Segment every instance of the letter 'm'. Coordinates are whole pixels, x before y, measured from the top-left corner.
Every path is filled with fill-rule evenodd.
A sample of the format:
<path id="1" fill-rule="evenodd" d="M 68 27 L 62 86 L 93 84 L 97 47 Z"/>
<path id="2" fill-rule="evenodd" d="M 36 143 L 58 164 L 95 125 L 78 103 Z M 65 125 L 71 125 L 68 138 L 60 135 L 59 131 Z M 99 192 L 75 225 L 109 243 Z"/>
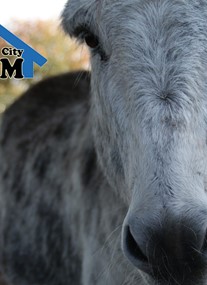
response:
<path id="1" fill-rule="evenodd" d="M 22 79 L 23 78 L 22 69 L 22 64 L 24 60 L 21 58 L 16 59 L 13 65 L 11 65 L 10 61 L 6 58 L 2 58 L 1 60 L 0 58 L 0 62 L 2 62 L 2 76 L 1 74 L 0 78 L 5 79 L 9 77 L 6 75 L 8 74 L 10 78 L 11 78 L 15 71 L 15 73 L 14 78 L 18 79 Z M 7 74 L 6 73 L 7 71 Z"/>

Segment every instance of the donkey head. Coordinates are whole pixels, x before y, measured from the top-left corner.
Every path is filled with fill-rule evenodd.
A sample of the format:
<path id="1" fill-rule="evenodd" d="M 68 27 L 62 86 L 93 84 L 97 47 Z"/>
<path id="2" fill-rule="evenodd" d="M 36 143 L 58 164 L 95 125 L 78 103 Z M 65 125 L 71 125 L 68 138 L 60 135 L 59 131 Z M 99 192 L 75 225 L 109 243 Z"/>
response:
<path id="1" fill-rule="evenodd" d="M 207 195 L 206 191 L 207 173 L 207 144 L 206 140 L 207 128 L 207 2 L 203 0 L 101 0 L 70 0 L 63 11 L 63 27 L 69 34 L 88 44 L 91 54 L 92 76 L 91 80 L 92 98 L 92 107 L 91 112 L 95 145 L 100 163 L 109 183 L 125 201 L 129 207 L 123 226 L 122 239 L 122 247 L 125 254 L 134 265 L 145 272 L 160 284 L 204 284 L 207 277 L 207 238 L 206 234 L 207 224 Z"/>

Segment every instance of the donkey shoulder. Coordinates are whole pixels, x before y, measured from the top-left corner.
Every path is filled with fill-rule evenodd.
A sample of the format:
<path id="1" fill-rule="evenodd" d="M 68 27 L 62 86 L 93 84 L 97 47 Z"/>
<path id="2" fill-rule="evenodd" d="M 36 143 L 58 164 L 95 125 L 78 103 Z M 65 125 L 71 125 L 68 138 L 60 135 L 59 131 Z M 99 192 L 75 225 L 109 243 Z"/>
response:
<path id="1" fill-rule="evenodd" d="M 17 100 L 7 109 L 2 118 L 1 133 L 1 144 L 4 145 L 10 142 L 11 137 L 19 140 L 27 137 L 27 139 L 34 135 L 37 137 L 45 136 L 49 138 L 51 133 L 55 137 L 65 136 L 68 134 L 64 133 L 68 130 L 68 124 L 73 122 L 73 117 L 77 117 L 78 109 L 84 109 L 86 112 L 89 107 L 90 81 L 90 73 L 85 71 L 81 71 L 79 72 L 73 72 L 51 77 L 40 82 L 34 85 L 30 88 Z"/>

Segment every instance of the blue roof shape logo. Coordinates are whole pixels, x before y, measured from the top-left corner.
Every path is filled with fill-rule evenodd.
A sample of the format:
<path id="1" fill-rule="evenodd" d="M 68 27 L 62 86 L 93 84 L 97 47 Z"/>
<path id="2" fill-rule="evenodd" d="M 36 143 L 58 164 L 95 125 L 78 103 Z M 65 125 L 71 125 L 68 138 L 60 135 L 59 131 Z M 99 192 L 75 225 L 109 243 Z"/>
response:
<path id="1" fill-rule="evenodd" d="M 24 78 L 33 78 L 34 76 L 34 63 L 35 63 L 41 67 L 47 62 L 47 59 L 40 54 L 31 47 L 24 42 L 19 38 L 4 27 L 0 24 L 0 37 L 2 38 L 11 45 L 17 49 L 23 51 L 22 56 L 23 61 L 22 62 L 22 74 Z"/>

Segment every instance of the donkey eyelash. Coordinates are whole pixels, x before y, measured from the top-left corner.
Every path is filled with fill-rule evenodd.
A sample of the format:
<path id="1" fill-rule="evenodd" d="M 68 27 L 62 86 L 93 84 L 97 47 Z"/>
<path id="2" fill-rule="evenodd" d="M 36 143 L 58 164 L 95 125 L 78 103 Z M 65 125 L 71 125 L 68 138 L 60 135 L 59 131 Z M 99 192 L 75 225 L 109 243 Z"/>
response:
<path id="1" fill-rule="evenodd" d="M 78 37 L 78 40 L 82 42 L 82 43 L 85 42 L 85 38 L 90 35 L 97 39 L 99 42 L 98 37 L 87 25 L 83 24 L 81 25 L 80 25 L 77 27 L 76 28 L 74 31 L 74 35 L 77 39 Z"/>
<path id="2" fill-rule="evenodd" d="M 108 58 L 102 48 L 98 37 L 94 32 L 92 32 L 90 28 L 86 25 L 80 25 L 75 29 L 74 34 L 78 39 L 81 43 L 86 43 L 86 44 L 90 49 L 93 55 L 99 54 L 101 58 L 102 61 L 106 61 Z"/>

